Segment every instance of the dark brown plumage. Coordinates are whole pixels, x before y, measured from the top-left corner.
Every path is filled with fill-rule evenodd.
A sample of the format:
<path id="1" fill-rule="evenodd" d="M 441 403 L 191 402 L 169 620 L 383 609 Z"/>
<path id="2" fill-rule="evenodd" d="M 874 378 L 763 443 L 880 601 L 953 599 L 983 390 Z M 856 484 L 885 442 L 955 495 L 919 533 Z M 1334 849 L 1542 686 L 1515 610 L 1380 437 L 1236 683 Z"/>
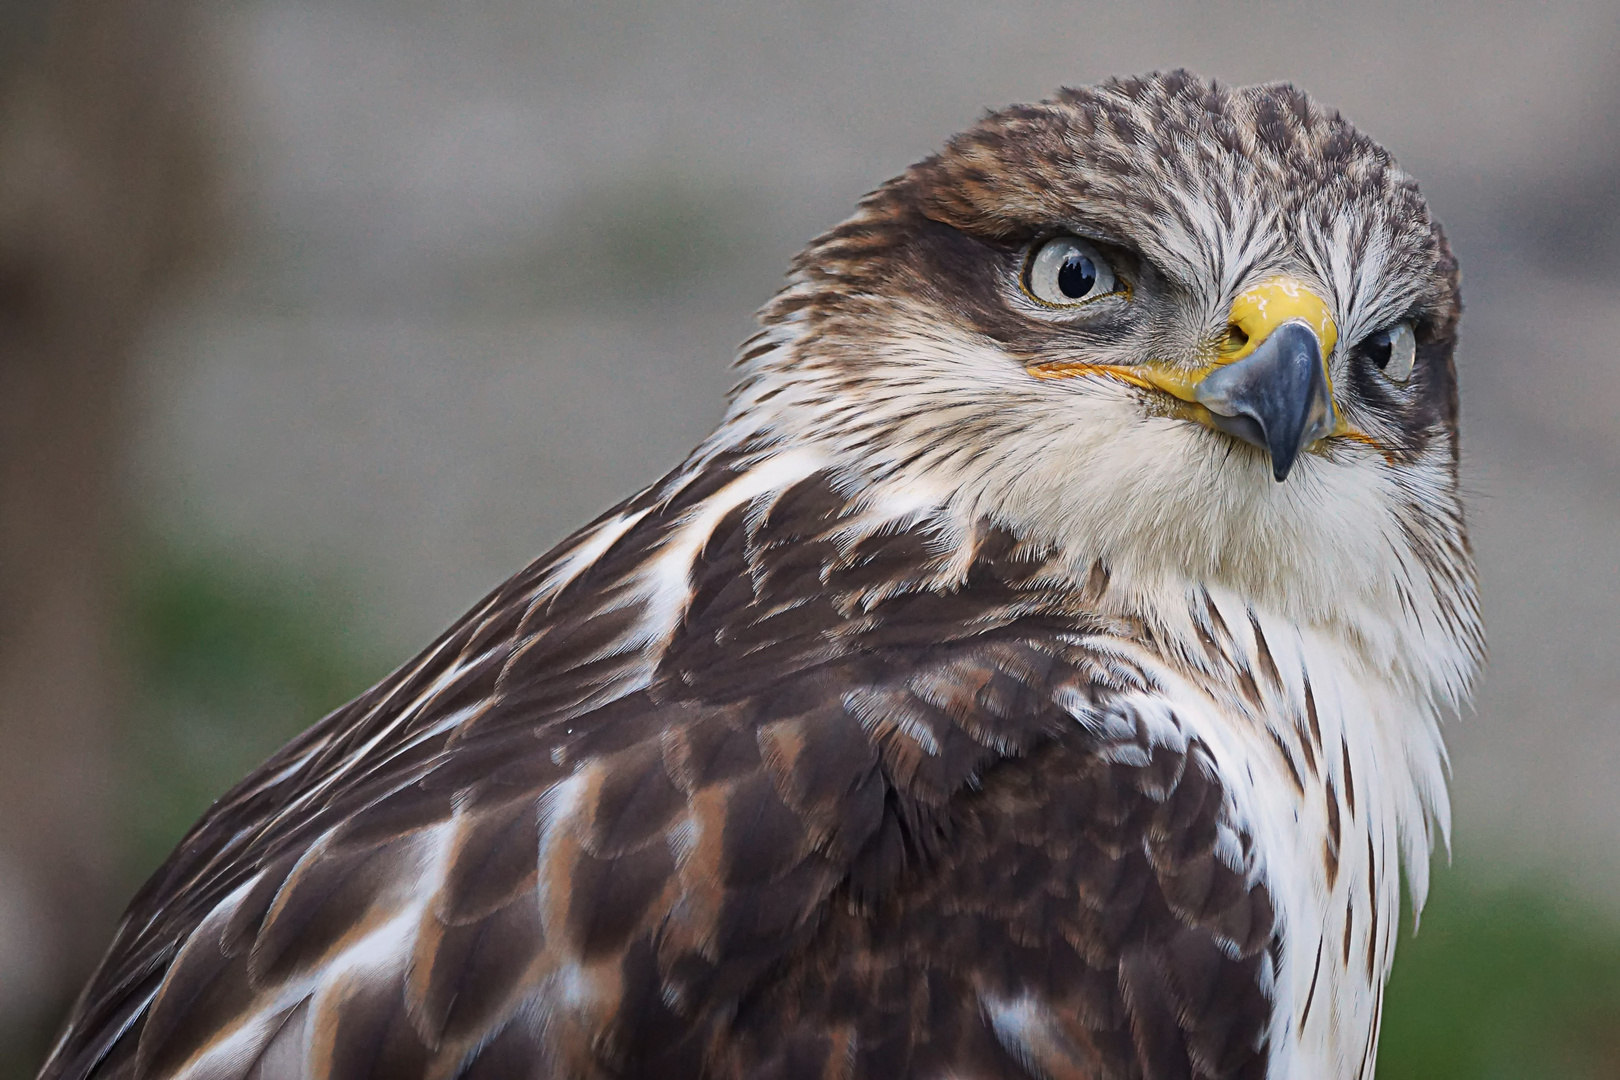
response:
<path id="1" fill-rule="evenodd" d="M 1095 1061 L 1098 1075 L 1133 1075 L 1145 1053 L 1166 1060 L 1151 1075 L 1261 1076 L 1268 1006 L 1258 986 L 1257 960 L 1272 943 L 1269 898 L 1212 854 L 1222 794 L 1199 747 L 1145 746 L 1127 717 L 1107 716 L 1111 690 L 1140 677 L 1052 637 L 1092 621 L 1065 592 L 1040 588 L 1044 554 L 987 525 L 966 584 L 946 598 L 903 582 L 930 561 L 917 533 L 875 537 L 842 554 L 831 540 L 847 503 L 819 475 L 792 488 L 753 527 L 733 511 L 696 563 L 693 600 L 649 687 L 582 716 L 579 705 L 604 679 L 597 653 L 623 631 L 614 589 L 702 488 L 661 506 L 604 559 L 536 611 L 523 576 L 502 589 L 417 663 L 316 727 L 222 800 L 133 904 L 116 953 L 85 1010 L 96 1039 L 66 1045 L 51 1075 L 141 1076 L 177 1073 L 265 988 L 330 961 L 353 933 L 400 910 L 425 858 L 409 838 L 453 821 L 447 869 L 408 970 L 321 1018 L 296 1001 L 279 1021 L 285 1037 L 311 1023 L 336 1025 L 316 1075 L 350 1078 L 420 1074 L 879 1077 L 967 1067 L 984 1076 L 1024 1075 L 979 1016 L 978 994 L 1014 1000 L 1033 991 L 1072 1008 L 1072 1020 L 1046 1033 L 1048 1063 Z M 509 1026 L 549 949 L 573 958 L 608 988 L 590 1028 L 550 1044 L 538 1031 L 483 1040 Z M 567 889 L 538 899 L 536 853 L 549 791 L 583 762 L 592 772 L 579 822 L 541 853 L 540 873 Z M 465 669 L 328 790 L 322 784 L 379 731 L 356 723 L 389 698 L 406 699 L 458 666 Z M 258 870 L 266 871 L 226 924 L 205 928 L 177 959 L 174 942 Z M 103 1042 L 160 974 L 164 992 L 111 1047 Z M 679 869 L 667 840 L 680 827 L 701 836 Z M 448 732 L 416 741 L 468 704 L 485 706 Z M 1090 729 L 1071 720 L 1069 698 L 1084 699 L 1099 718 Z M 548 943 L 539 928 L 547 905 L 564 938 Z"/>

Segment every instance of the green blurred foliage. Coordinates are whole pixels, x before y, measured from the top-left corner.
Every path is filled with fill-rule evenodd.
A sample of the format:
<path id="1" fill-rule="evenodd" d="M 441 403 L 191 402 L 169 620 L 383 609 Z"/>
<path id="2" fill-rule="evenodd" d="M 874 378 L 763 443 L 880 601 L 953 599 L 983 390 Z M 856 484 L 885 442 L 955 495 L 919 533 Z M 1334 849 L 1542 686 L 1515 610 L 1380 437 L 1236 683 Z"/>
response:
<path id="1" fill-rule="evenodd" d="M 366 641 L 347 591 L 331 580 L 296 577 L 254 566 L 227 555 L 156 552 L 142 559 L 130 592 L 126 632 L 136 691 L 134 714 L 126 730 L 124 846 L 130 878 L 137 882 L 151 872 L 208 805 L 291 737 L 380 678 L 389 666 Z"/>
<path id="2" fill-rule="evenodd" d="M 124 822 L 132 877 L 149 873 L 209 803 L 289 737 L 384 674 L 388 665 L 367 641 L 345 591 L 334 582 L 289 577 L 224 556 L 164 555 L 149 558 L 136 579 L 127 627 L 137 677 L 139 717 L 127 736 L 128 814 Z M 1383 1080 L 1611 1080 L 1620 1077 L 1620 925 L 1544 890 L 1486 886 L 1463 864 L 1441 871 L 1418 933 L 1402 941 L 1386 1002 L 1378 1075 Z"/>
<path id="3" fill-rule="evenodd" d="M 1378 1070 L 1379 1080 L 1613 1080 L 1620 1077 L 1620 927 L 1612 917 L 1560 897 L 1553 884 L 1482 885 L 1464 864 L 1441 872 L 1416 934 L 1405 933 L 1387 991 Z"/>

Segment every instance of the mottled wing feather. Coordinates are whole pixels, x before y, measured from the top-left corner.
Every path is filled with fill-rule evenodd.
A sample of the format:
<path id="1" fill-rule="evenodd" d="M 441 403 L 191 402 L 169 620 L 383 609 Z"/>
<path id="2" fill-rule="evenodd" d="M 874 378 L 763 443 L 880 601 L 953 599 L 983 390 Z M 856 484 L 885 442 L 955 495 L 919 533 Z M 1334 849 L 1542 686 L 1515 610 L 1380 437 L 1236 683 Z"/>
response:
<path id="1" fill-rule="evenodd" d="M 762 505 L 738 506 L 715 527 L 689 569 L 684 611 L 661 643 L 642 634 L 650 603 L 636 576 L 715 484 L 698 484 L 647 512 L 599 557 L 565 583 L 547 577 L 593 534 L 590 528 L 499 591 L 414 664 L 292 744 L 215 807 L 136 900 L 45 1076 L 53 1077 L 576 1077 L 1259 1076 L 1264 1070 L 1273 921 L 1267 893 L 1233 859 L 1224 796 L 1205 748 L 1132 710 L 1153 688 L 1084 644 L 1094 622 L 1066 595 L 1044 591 L 1043 554 L 986 528 L 967 574 L 943 589 L 926 534 L 914 530 L 843 540 L 848 508 L 819 476 Z"/>

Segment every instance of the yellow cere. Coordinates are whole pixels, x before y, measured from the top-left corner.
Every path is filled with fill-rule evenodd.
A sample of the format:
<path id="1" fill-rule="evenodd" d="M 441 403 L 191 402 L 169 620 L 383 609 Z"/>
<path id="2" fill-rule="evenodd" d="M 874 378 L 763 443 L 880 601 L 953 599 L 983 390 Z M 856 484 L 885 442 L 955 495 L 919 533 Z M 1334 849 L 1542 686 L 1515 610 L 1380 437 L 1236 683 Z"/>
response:
<path id="1" fill-rule="evenodd" d="M 1302 320 L 1317 334 L 1323 358 L 1330 356 L 1337 340 L 1337 328 L 1327 304 L 1312 290 L 1292 277 L 1276 276 L 1241 293 L 1234 301 L 1229 314 L 1229 323 L 1243 332 L 1247 339 L 1240 347 L 1220 352 L 1223 363 L 1239 360 L 1253 352 L 1278 326 L 1293 320 Z"/>

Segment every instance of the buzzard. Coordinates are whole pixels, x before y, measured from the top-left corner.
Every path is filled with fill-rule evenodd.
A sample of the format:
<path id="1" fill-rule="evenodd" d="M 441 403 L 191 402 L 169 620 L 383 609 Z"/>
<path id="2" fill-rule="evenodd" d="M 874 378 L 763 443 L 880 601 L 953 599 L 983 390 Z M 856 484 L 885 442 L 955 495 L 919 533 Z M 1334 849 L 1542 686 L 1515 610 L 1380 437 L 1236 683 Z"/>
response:
<path id="1" fill-rule="evenodd" d="M 212 807 L 135 899 L 42 1074 L 46 1080 L 673 1078 L 1369 1078 L 1405 874 L 1419 907 L 1431 848 L 1449 826 L 1439 720 L 1468 696 L 1483 640 L 1457 480 L 1457 264 L 1414 183 L 1380 147 L 1290 85 L 1231 88 L 1175 72 L 1109 82 L 994 113 L 862 200 L 854 216 L 808 245 L 739 354 L 740 378 L 719 428 L 663 479 L 607 512 L 501 586 L 415 659 L 295 740 Z"/>

